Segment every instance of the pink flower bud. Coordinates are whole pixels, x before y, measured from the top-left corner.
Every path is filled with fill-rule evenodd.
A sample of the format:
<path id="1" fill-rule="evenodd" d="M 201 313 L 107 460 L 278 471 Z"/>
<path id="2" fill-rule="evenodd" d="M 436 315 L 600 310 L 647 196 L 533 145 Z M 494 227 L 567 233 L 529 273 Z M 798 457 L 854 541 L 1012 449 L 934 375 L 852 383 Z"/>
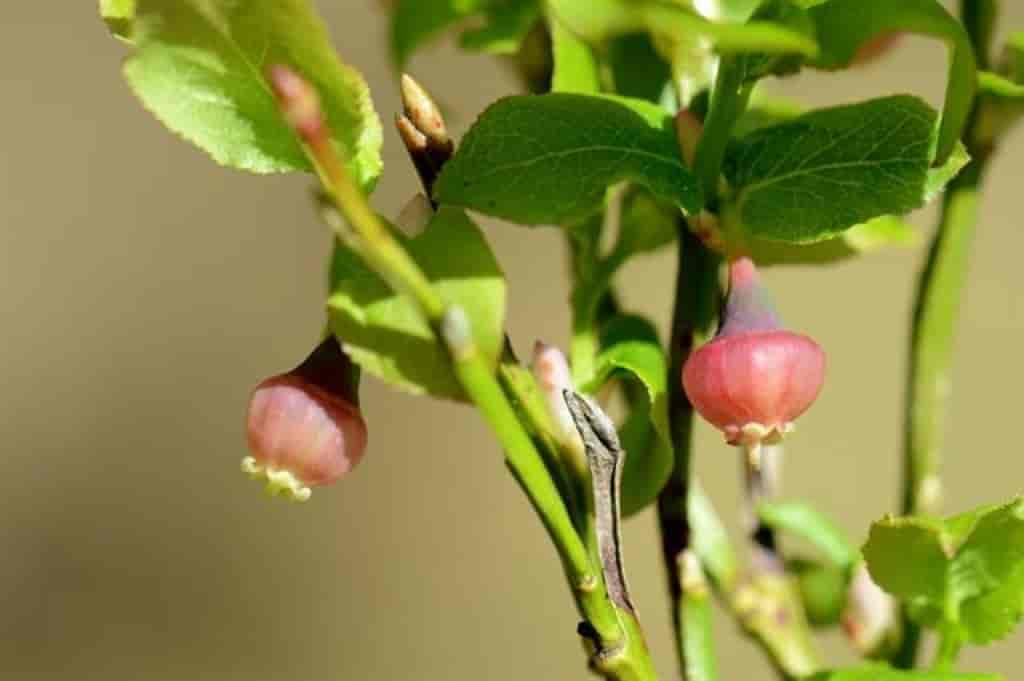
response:
<path id="1" fill-rule="evenodd" d="M 254 479 L 265 480 L 269 493 L 302 502 L 310 497 L 312 487 L 334 483 L 352 469 L 361 459 L 367 443 L 367 429 L 358 408 L 356 385 L 357 372 L 333 335 L 321 343 L 304 362 L 290 372 L 266 379 L 257 386 L 250 401 L 247 420 L 248 445 L 252 455 L 243 460 L 242 469 Z"/>
<path id="2" fill-rule="evenodd" d="M 722 325 L 716 337 L 693 353 L 684 366 L 682 380 L 688 398 L 701 416 L 723 431 L 729 444 L 753 446 L 763 442 L 776 442 L 792 428 L 792 422 L 810 407 L 821 389 L 825 368 L 825 357 L 820 347 L 809 337 L 783 330 L 758 277 L 754 263 L 747 258 L 741 258 L 730 264 L 730 290 L 723 315 Z"/>
<path id="3" fill-rule="evenodd" d="M 578 474 L 583 475 L 587 469 L 583 442 L 564 398 L 564 390 L 575 390 L 569 366 L 565 356 L 559 348 L 537 340 L 534 348 L 532 368 L 537 383 L 545 399 L 556 438 L 572 469 Z"/>

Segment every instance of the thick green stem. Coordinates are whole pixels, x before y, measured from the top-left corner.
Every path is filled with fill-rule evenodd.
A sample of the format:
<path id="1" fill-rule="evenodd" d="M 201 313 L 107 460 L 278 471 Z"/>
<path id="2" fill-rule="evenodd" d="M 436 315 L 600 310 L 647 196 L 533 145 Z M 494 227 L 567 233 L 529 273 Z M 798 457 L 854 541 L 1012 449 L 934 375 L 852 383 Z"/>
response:
<path id="1" fill-rule="evenodd" d="M 951 392 L 951 370 L 956 326 L 976 224 L 982 178 L 993 149 L 993 141 L 986 137 L 981 123 L 985 118 L 984 103 L 976 101 L 964 134 L 964 140 L 973 160 L 950 184 L 944 196 L 940 222 L 930 247 L 926 263 L 918 281 L 912 323 L 904 417 L 904 463 L 902 511 L 906 514 L 937 514 L 941 504 L 941 445 L 945 429 L 946 401 Z M 961 15 L 972 40 L 979 64 L 987 64 L 993 25 L 998 4 L 992 0 L 961 0 Z M 898 668 L 912 668 L 916 662 L 922 632 L 904 607 L 901 619 L 902 641 L 892 660 Z"/>
<path id="2" fill-rule="evenodd" d="M 925 268 L 919 280 L 913 320 L 906 402 L 904 441 L 904 492 L 902 509 L 905 514 L 937 514 L 941 503 L 941 445 L 945 423 L 946 400 L 951 391 L 951 368 L 956 325 L 976 223 L 979 186 L 987 152 L 983 152 L 951 183 L 944 198 L 940 224 L 931 246 Z M 920 641 L 920 631 L 905 609 L 902 618 L 903 640 L 893 662 L 899 668 L 912 668 L 915 664 Z"/>

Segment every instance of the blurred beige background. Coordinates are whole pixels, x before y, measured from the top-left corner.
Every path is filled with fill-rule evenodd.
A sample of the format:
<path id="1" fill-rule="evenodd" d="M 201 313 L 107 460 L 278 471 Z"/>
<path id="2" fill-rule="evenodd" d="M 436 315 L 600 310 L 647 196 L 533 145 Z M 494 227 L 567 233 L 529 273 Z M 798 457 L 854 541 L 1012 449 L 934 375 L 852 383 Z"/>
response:
<path id="1" fill-rule="evenodd" d="M 474 412 L 396 394 L 371 380 L 363 390 L 372 443 L 366 462 L 350 479 L 299 507 L 268 501 L 236 469 L 244 452 L 242 418 L 249 390 L 260 378 L 290 367 L 305 355 L 320 331 L 327 236 L 310 211 L 305 178 L 254 178 L 221 169 L 162 129 L 133 99 L 117 74 L 122 48 L 108 37 L 90 2 L 7 2 L 0 30 L 0 122 L 0 320 L 0 678 L 167 681 L 335 681 L 341 679 L 584 679 L 573 612 L 554 556 L 536 520 L 503 468 L 500 452 Z M 912 284 L 922 253 L 888 252 L 826 271 L 778 269 L 768 277 L 790 325 L 816 335 L 831 355 L 827 389 L 789 446 L 786 496 L 815 500 L 860 541 L 869 522 L 895 506 L 906 323 Z M 1024 317 L 1020 196 L 1024 135 L 1017 133 L 994 165 L 963 313 L 948 448 L 948 509 L 1008 498 L 1021 491 L 1024 469 L 1018 439 Z M 510 322 L 523 348 L 537 336 L 564 344 L 567 324 L 561 255 L 555 232 L 489 224 L 488 232 L 513 284 Z M 896 58 L 840 78 L 802 77 L 781 89 L 818 102 L 839 102 L 910 89 L 938 103 L 944 79 L 944 55 L 923 41 L 910 41 Z M 485 58 L 462 58 L 443 47 L 419 57 L 412 70 L 452 108 L 453 127 L 461 132 L 487 103 L 512 87 L 510 76 Z M 366 72 L 385 121 L 397 107 L 396 85 L 387 63 L 385 22 L 362 0 L 321 1 L 343 57 Z M 647 511 L 626 526 L 629 572 L 660 670 L 675 678 L 653 515 Z M 633 265 L 623 280 L 629 302 L 665 323 L 672 272 L 670 253 Z M 737 507 L 735 453 L 702 429 L 699 468 L 725 514 Z M 757 654 L 724 617 L 717 626 L 725 681 L 761 681 L 771 678 Z M 386 174 L 374 202 L 394 213 L 417 185 L 393 132 L 386 128 Z M 966 654 L 963 667 L 1016 674 L 1024 659 L 1020 634 L 992 650 Z M 1014 1 L 1007 24 L 1024 29 L 1024 7 Z M 840 660 L 849 660 L 837 636 L 827 646 Z M 932 222 L 928 212 L 915 218 L 925 231 Z"/>

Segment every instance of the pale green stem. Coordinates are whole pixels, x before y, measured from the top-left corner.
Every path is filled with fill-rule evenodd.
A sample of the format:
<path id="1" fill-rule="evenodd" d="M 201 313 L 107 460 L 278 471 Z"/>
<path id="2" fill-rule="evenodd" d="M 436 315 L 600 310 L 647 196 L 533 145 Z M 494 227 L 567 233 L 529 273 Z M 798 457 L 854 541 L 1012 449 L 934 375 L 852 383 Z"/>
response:
<path id="1" fill-rule="evenodd" d="M 611 602 L 566 506 L 540 455 L 509 402 L 494 373 L 476 349 L 465 313 L 460 308 L 448 308 L 418 266 L 378 218 L 326 137 L 318 143 L 316 139 L 306 147 L 315 161 L 325 189 L 355 233 L 340 232 L 338 236 L 356 247 L 369 266 L 401 293 L 413 300 L 436 332 L 448 344 L 455 373 L 466 392 L 494 431 L 505 452 L 508 465 L 540 517 L 558 552 L 580 613 L 586 621 L 586 635 L 605 664 L 595 666 L 598 672 L 615 681 L 650 681 L 655 678 L 646 649 L 636 635 L 631 635 L 632 622 L 623 622 Z"/>
<path id="2" fill-rule="evenodd" d="M 995 141 L 985 138 L 981 123 L 986 117 L 977 101 L 963 137 L 973 161 L 950 183 L 944 195 L 941 219 L 930 247 L 926 265 L 918 281 L 911 334 L 904 418 L 904 473 L 902 511 L 906 514 L 936 514 L 941 504 L 941 445 L 944 435 L 947 398 L 951 392 L 951 370 L 957 321 L 977 219 L 978 201 L 982 178 Z M 978 64 L 987 65 L 993 24 L 998 4 L 990 0 L 961 0 L 961 16 L 972 39 Z M 904 607 L 901 619 L 902 642 L 892 659 L 894 666 L 911 669 L 915 664 L 920 641 L 920 629 Z"/>

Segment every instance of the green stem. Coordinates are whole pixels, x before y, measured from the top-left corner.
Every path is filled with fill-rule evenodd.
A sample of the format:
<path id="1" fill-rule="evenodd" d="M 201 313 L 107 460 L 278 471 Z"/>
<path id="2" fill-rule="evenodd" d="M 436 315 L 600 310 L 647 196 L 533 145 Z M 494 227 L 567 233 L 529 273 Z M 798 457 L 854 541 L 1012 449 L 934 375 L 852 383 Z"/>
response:
<path id="1" fill-rule="evenodd" d="M 497 380 L 472 341 L 468 320 L 459 308 L 450 308 L 441 325 L 442 334 L 452 353 L 454 371 L 469 396 L 497 436 L 506 453 L 506 460 L 509 468 L 527 494 L 557 548 L 581 612 L 595 633 L 599 647 L 617 648 L 622 645 L 623 633 L 616 614 L 601 586 L 601 582 L 564 503 L 543 461 L 516 415 Z"/>
<path id="2" fill-rule="evenodd" d="M 952 671 L 958 658 L 963 645 L 963 637 L 956 628 L 951 626 L 944 629 L 941 634 L 934 662 L 933 661 L 932 670 L 938 672 L 947 672 Z"/>
<path id="3" fill-rule="evenodd" d="M 684 681 L 711 681 L 717 677 L 710 629 L 710 605 L 700 568 L 693 570 L 692 535 L 688 504 L 691 482 L 691 455 L 694 412 L 681 387 L 682 367 L 699 337 L 709 335 L 714 318 L 719 285 L 717 278 L 719 258 L 704 247 L 685 225 L 680 225 L 675 297 L 667 383 L 669 387 L 669 417 L 675 460 L 672 475 L 658 497 L 658 515 L 663 559 L 672 606 L 672 616 L 677 642 L 677 653 Z"/>
<path id="4" fill-rule="evenodd" d="M 976 223 L 980 183 L 986 157 L 983 152 L 950 184 L 943 201 L 942 216 L 918 285 L 913 319 L 905 413 L 904 450 L 904 492 L 902 509 L 904 514 L 937 514 L 941 501 L 941 443 L 945 426 L 946 400 L 951 391 L 951 368 L 956 325 Z M 920 641 L 920 630 L 904 607 L 902 618 L 903 639 L 893 661 L 897 667 L 910 669 L 915 665 Z"/>
<path id="5" fill-rule="evenodd" d="M 940 222 L 931 244 L 925 266 L 918 280 L 911 331 L 904 419 L 904 462 L 902 510 L 904 514 L 937 514 L 941 503 L 941 444 L 945 428 L 946 400 L 951 391 L 951 369 L 956 326 L 976 226 L 979 195 L 984 172 L 993 150 L 993 142 L 985 137 L 981 122 L 985 119 L 984 104 L 976 101 L 964 134 L 965 143 L 972 157 L 971 163 L 951 182 L 944 195 Z M 987 63 L 996 5 L 992 0 L 961 0 L 961 14 L 975 49 L 979 64 Z M 902 641 L 891 662 L 899 668 L 912 668 L 916 662 L 922 632 L 904 608 L 901 618 Z"/>
<path id="6" fill-rule="evenodd" d="M 753 88 L 747 82 L 741 56 L 721 56 L 702 136 L 696 152 L 695 170 L 705 193 L 705 207 L 714 208 L 717 201 L 721 171 L 726 151 L 734 126 L 745 110 Z"/>
<path id="7" fill-rule="evenodd" d="M 594 654 L 594 668 L 607 678 L 616 681 L 651 681 L 656 678 L 643 640 L 632 623 L 620 620 L 620 614 L 612 603 L 565 504 L 542 458 L 504 393 L 494 372 L 479 353 L 474 343 L 469 320 L 460 308 L 446 306 L 425 275 L 379 219 L 345 165 L 334 151 L 328 135 L 318 132 L 302 136 L 327 192 L 354 233 L 349 233 L 344 225 L 335 225 L 339 237 L 353 245 L 372 268 L 398 291 L 414 301 L 437 335 L 444 340 L 450 352 L 454 371 L 466 392 L 496 434 L 505 452 L 507 464 L 534 507 L 557 550 L 579 611 L 585 622 L 583 629 Z"/>

